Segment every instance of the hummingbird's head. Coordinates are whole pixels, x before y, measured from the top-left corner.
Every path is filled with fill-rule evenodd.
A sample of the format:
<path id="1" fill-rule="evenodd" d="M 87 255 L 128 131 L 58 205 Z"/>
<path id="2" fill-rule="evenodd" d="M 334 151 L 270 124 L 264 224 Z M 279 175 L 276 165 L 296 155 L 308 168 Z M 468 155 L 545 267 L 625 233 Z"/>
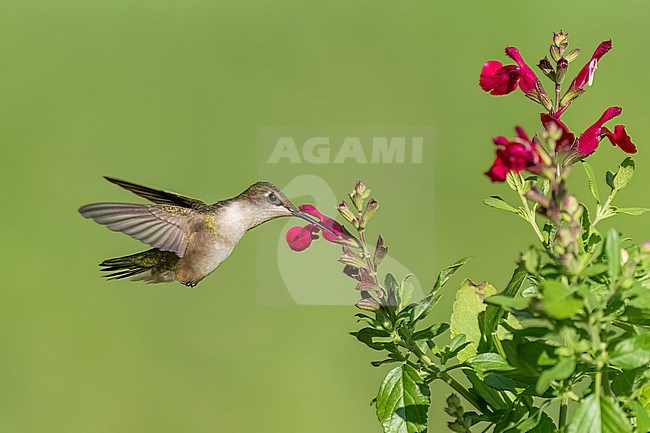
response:
<path id="1" fill-rule="evenodd" d="M 253 227 L 270 220 L 281 217 L 294 216 L 305 220 L 320 227 L 325 230 L 330 231 L 328 228 L 323 226 L 322 223 L 310 215 L 300 211 L 282 191 L 278 187 L 271 183 L 267 182 L 256 182 L 236 198 L 241 202 L 246 202 L 248 206 L 251 206 L 255 216 L 255 220 L 252 225 Z"/>

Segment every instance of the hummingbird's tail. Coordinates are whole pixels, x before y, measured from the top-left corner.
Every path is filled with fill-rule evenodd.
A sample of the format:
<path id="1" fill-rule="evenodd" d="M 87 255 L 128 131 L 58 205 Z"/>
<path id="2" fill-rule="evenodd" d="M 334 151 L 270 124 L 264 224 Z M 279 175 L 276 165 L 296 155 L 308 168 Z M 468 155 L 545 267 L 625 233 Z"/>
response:
<path id="1" fill-rule="evenodd" d="M 108 259 L 100 263 L 101 271 L 109 273 L 104 276 L 108 279 L 122 279 L 131 277 L 135 280 L 143 280 L 154 283 L 169 281 L 174 280 L 174 274 L 172 270 L 180 258 L 175 253 L 154 248 L 143 252 L 126 256 Z"/>

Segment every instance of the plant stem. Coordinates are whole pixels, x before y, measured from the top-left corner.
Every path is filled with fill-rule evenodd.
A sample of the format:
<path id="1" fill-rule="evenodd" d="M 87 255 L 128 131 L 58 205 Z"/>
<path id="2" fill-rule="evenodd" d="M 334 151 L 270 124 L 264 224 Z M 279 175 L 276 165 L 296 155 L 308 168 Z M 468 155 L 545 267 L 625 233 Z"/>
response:
<path id="1" fill-rule="evenodd" d="M 555 88 L 555 96 L 554 113 L 557 113 L 559 110 L 560 99 L 561 85 L 556 83 Z"/>
<path id="2" fill-rule="evenodd" d="M 468 402 L 478 410 L 482 412 L 483 410 L 474 396 L 462 385 L 447 373 L 445 372 L 438 373 L 438 377 L 446 383 L 452 388 L 465 398 Z"/>
<path id="3" fill-rule="evenodd" d="M 517 190 L 525 209 L 526 213 L 527 219 L 533 228 L 538 238 L 543 245 L 545 243 L 543 235 L 536 222 L 535 217 L 535 213 L 532 211 L 524 194 L 522 186 L 523 182 L 521 183 L 517 182 Z"/>
<path id="4" fill-rule="evenodd" d="M 566 426 L 568 409 L 568 398 L 563 396 L 561 400 L 559 414 L 559 421 L 558 423 L 559 431 L 563 431 L 563 428 Z"/>

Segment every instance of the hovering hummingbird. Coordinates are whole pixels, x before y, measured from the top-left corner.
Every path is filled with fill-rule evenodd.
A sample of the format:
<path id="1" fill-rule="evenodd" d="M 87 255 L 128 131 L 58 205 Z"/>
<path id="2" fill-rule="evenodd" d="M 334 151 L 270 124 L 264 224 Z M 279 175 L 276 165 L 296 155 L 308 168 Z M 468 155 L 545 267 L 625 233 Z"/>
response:
<path id="1" fill-rule="evenodd" d="M 96 203 L 79 208 L 81 215 L 107 227 L 111 230 L 124 233 L 153 247 L 141 253 L 105 260 L 100 264 L 108 279 L 121 279 L 129 277 L 153 283 L 177 281 L 192 288 L 217 268 L 231 253 L 248 230 L 275 218 L 297 216 L 330 232 L 321 222 L 300 211 L 277 186 L 267 182 L 256 182 L 237 196 L 210 205 L 198 200 L 167 191 L 154 189 L 130 182 L 105 176 L 108 181 L 149 200 L 155 204 Z"/>

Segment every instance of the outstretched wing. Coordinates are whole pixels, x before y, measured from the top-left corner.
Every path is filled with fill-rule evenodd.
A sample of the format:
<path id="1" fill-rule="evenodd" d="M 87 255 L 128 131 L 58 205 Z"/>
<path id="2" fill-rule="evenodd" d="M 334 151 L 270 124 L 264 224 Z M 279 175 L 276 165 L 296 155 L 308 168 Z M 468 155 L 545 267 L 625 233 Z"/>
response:
<path id="1" fill-rule="evenodd" d="M 112 183 L 132 192 L 135 194 L 158 204 L 163 204 L 177 206 L 194 209 L 200 209 L 208 206 L 203 201 L 184 196 L 171 192 L 154 189 L 127 181 L 105 176 L 105 179 Z"/>
<path id="2" fill-rule="evenodd" d="M 195 211 L 183 207 L 166 205 L 145 205 L 114 203 L 99 203 L 82 206 L 79 211 L 83 217 L 92 219 L 98 223 L 104 225 L 111 230 L 121 232 L 163 251 L 170 251 L 183 258 L 189 237 L 191 216 Z"/>

